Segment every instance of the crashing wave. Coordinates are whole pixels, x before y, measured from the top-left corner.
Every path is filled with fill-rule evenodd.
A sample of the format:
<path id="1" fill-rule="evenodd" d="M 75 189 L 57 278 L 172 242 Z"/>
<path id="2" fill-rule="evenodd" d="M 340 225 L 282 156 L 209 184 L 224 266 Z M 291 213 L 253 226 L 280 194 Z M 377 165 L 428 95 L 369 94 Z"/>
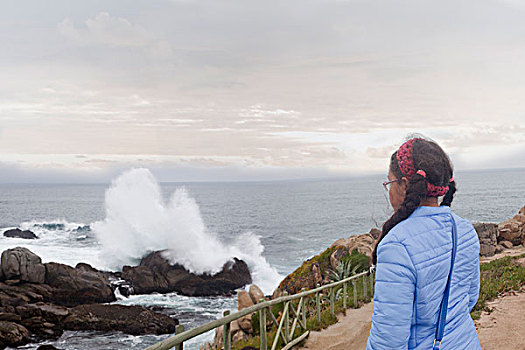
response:
<path id="1" fill-rule="evenodd" d="M 101 257 L 111 269 L 119 269 L 125 265 L 136 265 L 145 255 L 158 250 L 167 250 L 165 257 L 172 263 L 178 263 L 186 267 L 190 272 L 198 274 L 207 273 L 214 274 L 220 271 L 225 262 L 235 257 L 242 259 L 247 263 L 254 281 L 265 291 L 270 292 L 282 278 L 274 268 L 270 266 L 262 254 L 264 248 L 258 236 L 249 232 L 244 233 L 229 245 L 224 244 L 215 233 L 209 231 L 204 224 L 198 204 L 183 187 L 175 190 L 168 202 L 164 201 L 159 184 L 148 169 L 141 168 L 127 171 L 113 181 L 105 196 L 106 219 L 90 225 L 101 245 Z"/>

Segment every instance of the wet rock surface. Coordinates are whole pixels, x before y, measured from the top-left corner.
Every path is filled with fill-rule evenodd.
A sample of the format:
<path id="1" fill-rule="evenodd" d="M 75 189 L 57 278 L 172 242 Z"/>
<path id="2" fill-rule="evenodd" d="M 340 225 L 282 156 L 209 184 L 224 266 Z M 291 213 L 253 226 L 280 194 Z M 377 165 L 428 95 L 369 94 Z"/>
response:
<path id="1" fill-rule="evenodd" d="M 2 273 L 6 280 L 16 280 L 35 283 L 44 283 L 45 268 L 41 261 L 40 257 L 33 253 L 28 248 L 16 247 L 18 248 L 9 249 L 2 252 L 1 259 L 1 267 Z"/>
<path id="2" fill-rule="evenodd" d="M 134 267 L 124 266 L 121 276 L 125 280 L 131 282 L 132 287 L 135 294 L 146 294 L 154 292 L 162 293 L 175 292 L 189 296 L 207 296 L 224 295 L 232 293 L 236 289 L 242 287 L 252 282 L 251 275 L 247 265 L 245 262 L 236 258 L 225 263 L 220 272 L 214 275 L 206 274 L 197 275 L 190 272 L 183 266 L 178 264 L 170 264 L 162 255 L 162 251 L 157 251 L 143 258 L 139 266 Z"/>
<path id="3" fill-rule="evenodd" d="M 154 312 L 140 306 L 131 306 L 96 304 L 111 302 L 116 300 L 111 284 L 110 279 L 114 274 L 98 271 L 87 264 L 79 264 L 74 268 L 65 264 L 51 263 L 42 264 L 40 257 L 25 248 L 19 247 L 2 252 L 0 275 L 0 349 L 10 346 L 17 346 L 32 342 L 48 339 L 56 339 L 62 335 L 65 330 L 121 331 L 130 334 L 160 334 L 173 333 L 177 320 L 171 317 Z"/>
<path id="4" fill-rule="evenodd" d="M 32 231 L 28 230 L 21 230 L 18 228 L 14 228 L 16 229 L 11 229 L 4 232 L 3 234 L 5 237 L 14 238 L 32 239 L 36 239 L 38 238 Z"/>
<path id="5" fill-rule="evenodd" d="M 162 334 L 173 333 L 178 322 L 168 316 L 154 312 L 140 306 L 110 305 L 91 304 L 87 305 L 80 305 L 70 309 L 68 315 L 62 322 L 64 329 L 73 330 L 121 331 L 125 333 L 134 335 L 153 334 Z"/>
<path id="6" fill-rule="evenodd" d="M 108 275 L 86 267 L 87 263 L 74 268 L 65 264 L 53 263 L 45 263 L 45 283 L 53 288 L 51 301 L 57 304 L 67 306 L 72 306 L 89 303 L 101 303 L 114 302 L 116 298 L 111 288 Z"/>

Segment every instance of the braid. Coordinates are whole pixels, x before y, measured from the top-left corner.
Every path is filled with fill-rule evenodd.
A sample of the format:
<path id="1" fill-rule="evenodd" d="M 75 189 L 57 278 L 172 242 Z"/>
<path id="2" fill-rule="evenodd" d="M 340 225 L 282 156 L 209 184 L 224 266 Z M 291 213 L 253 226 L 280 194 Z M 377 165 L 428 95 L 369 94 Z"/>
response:
<path id="1" fill-rule="evenodd" d="M 390 170 L 398 179 L 406 178 L 408 182 L 402 204 L 397 209 L 394 213 L 384 224 L 382 228 L 382 232 L 377 242 L 372 255 L 373 263 L 377 264 L 377 249 L 379 244 L 392 228 L 410 216 L 420 205 L 423 199 L 427 197 L 438 197 L 444 195 L 441 206 L 450 206 L 456 191 L 456 184 L 452 179 L 453 169 L 449 158 L 439 145 L 433 141 L 420 137 L 407 140 L 397 151 L 392 154 L 390 162 Z"/>
<path id="2" fill-rule="evenodd" d="M 375 247 L 373 254 L 373 264 L 377 264 L 377 247 L 381 241 L 392 228 L 402 221 L 408 218 L 420 204 L 422 199 L 426 196 L 426 182 L 424 177 L 418 174 L 414 174 L 409 181 L 403 202 L 400 207 L 383 225 L 381 235 Z"/>
<path id="3" fill-rule="evenodd" d="M 440 206 L 448 206 L 450 207 L 453 200 L 454 193 L 456 192 L 456 186 L 455 181 L 453 181 L 449 183 L 449 189 L 442 200 Z"/>

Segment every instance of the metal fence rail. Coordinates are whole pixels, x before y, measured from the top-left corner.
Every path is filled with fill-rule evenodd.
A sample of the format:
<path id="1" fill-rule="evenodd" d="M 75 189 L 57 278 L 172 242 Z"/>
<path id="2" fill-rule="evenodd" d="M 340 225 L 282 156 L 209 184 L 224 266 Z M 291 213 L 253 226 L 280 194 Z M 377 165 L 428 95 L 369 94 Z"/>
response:
<path id="1" fill-rule="evenodd" d="M 259 312 L 260 350 L 268 350 L 267 327 L 267 316 L 271 316 L 269 320 L 277 326 L 277 332 L 270 350 L 276 350 L 280 337 L 285 345 L 282 350 L 289 349 L 308 336 L 309 332 L 306 322 L 308 316 L 306 305 L 310 296 L 315 296 L 317 322 L 321 322 L 321 292 L 328 290 L 331 314 L 335 315 L 335 307 L 337 287 L 342 286 L 343 309 L 347 309 L 347 286 L 349 282 L 353 284 L 353 293 L 354 305 L 357 305 L 357 288 L 358 278 L 362 277 L 364 299 L 367 299 L 367 290 L 370 289 L 370 296 L 373 297 L 373 279 L 374 267 L 372 266 L 369 270 L 326 285 L 318 286 L 314 289 L 306 291 L 303 289 L 299 294 L 287 295 L 267 301 L 263 299 L 257 304 L 243 309 L 231 314 L 227 310 L 222 318 L 186 331 L 181 325 L 176 327 L 175 335 L 156 344 L 149 346 L 144 350 L 166 350 L 171 349 L 182 350 L 185 341 L 224 325 L 224 350 L 231 350 L 231 322 L 255 312 Z M 279 323 L 271 311 L 271 307 L 284 302 L 283 312 Z M 298 325 L 305 332 L 293 339 L 294 332 Z M 291 302 L 296 300 L 300 301 L 296 310 Z M 290 325 L 290 315 L 293 319 Z"/>

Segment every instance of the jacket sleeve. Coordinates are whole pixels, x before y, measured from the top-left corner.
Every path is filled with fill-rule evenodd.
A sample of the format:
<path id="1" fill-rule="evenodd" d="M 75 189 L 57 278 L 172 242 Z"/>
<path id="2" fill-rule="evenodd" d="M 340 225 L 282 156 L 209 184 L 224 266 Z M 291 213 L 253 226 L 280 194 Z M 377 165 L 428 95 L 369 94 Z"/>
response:
<path id="1" fill-rule="evenodd" d="M 405 246 L 398 242 L 386 242 L 378 246 L 374 302 L 374 309 L 370 333 L 367 343 L 367 350 L 381 350 L 385 349 L 394 350 L 407 350 L 410 335 L 416 280 L 416 273 L 415 268 Z"/>
<path id="2" fill-rule="evenodd" d="M 469 294 L 469 301 L 468 306 L 470 312 L 473 308 L 476 304 L 479 296 L 480 282 L 480 271 L 479 252 L 479 248 L 478 251 L 474 260 L 474 266 L 472 278 L 470 283 Z"/>

